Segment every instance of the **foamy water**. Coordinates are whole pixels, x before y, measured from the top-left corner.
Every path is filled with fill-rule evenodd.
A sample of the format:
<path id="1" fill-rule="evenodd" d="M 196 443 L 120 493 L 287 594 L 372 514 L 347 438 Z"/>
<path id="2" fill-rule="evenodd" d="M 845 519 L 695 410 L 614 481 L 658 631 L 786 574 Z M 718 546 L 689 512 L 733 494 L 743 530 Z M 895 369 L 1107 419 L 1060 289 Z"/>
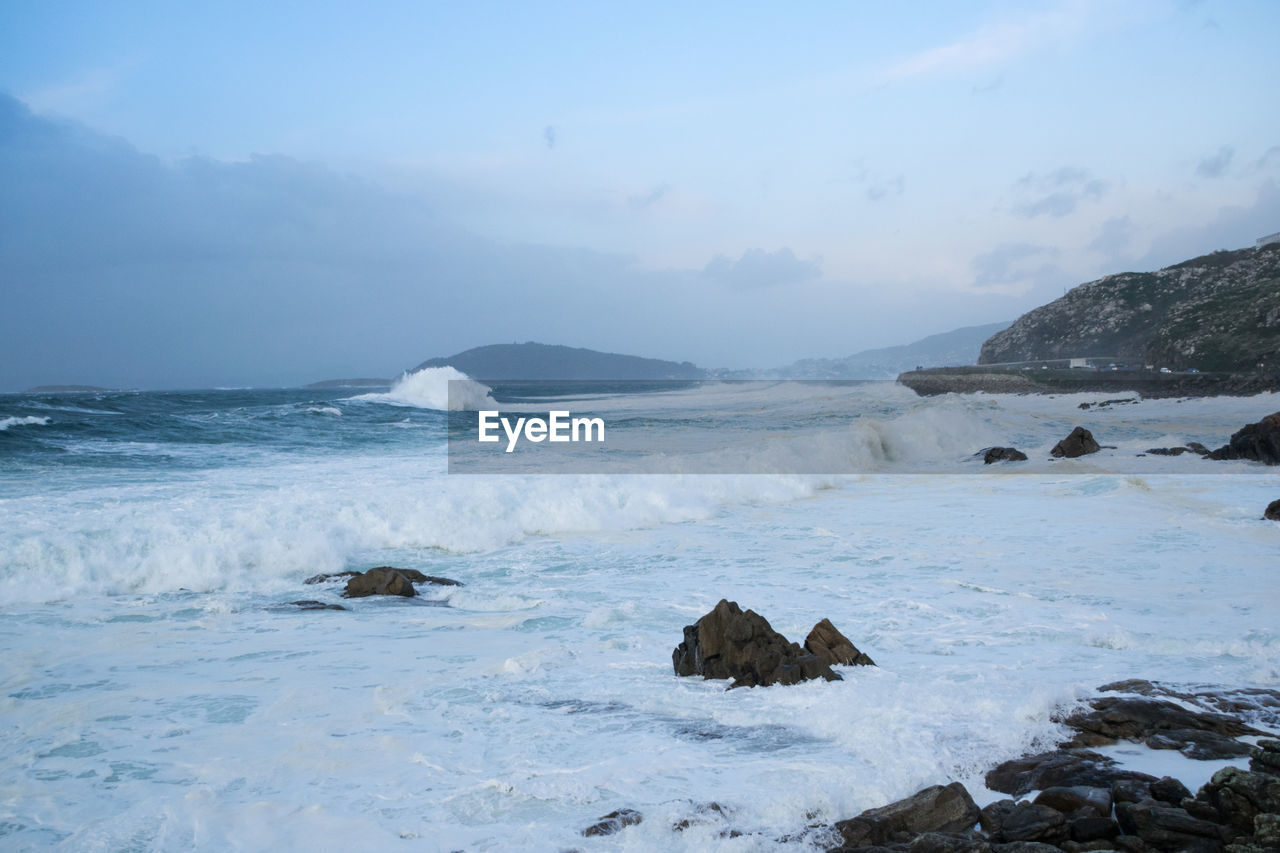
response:
<path id="1" fill-rule="evenodd" d="M 1184 457 L 1136 457 L 1144 448 L 1197 440 L 1215 447 L 1239 426 L 1280 408 L 1278 398 L 1160 401 L 1080 411 L 1088 396 L 919 399 L 891 386 L 871 386 L 844 422 L 811 424 L 813 389 L 784 383 L 771 390 L 718 389 L 714 409 L 756 406 L 811 436 L 788 452 L 866 452 L 865 476 L 461 476 L 445 474 L 441 414 L 398 399 L 314 397 L 298 392 L 104 396 L 43 413 L 48 423 L 0 436 L 1 719 L 7 747 L 0 761 L 0 847 L 19 849 L 793 850 L 820 849 L 831 840 L 806 826 L 840 819 L 930 785 L 959 778 L 981 797 L 981 776 L 994 762 L 1052 743 L 1061 733 L 1050 715 L 1109 681 L 1130 677 L 1219 686 L 1280 686 L 1280 592 L 1272 577 L 1280 526 L 1259 517 L 1280 490 L 1274 469 Z M 879 665 L 845 670 L 843 682 L 725 691 L 723 683 L 675 678 L 670 657 L 682 629 L 724 597 L 757 610 L 794 640 L 827 616 Z M 340 585 L 303 585 L 310 574 L 386 563 L 459 579 L 465 587 L 425 588 L 419 600 L 347 600 L 348 612 L 300 612 L 283 605 L 299 598 L 339 603 Z M 692 391 L 592 401 L 594 408 L 694 417 L 708 403 Z M 1079 422 L 1116 450 L 1051 464 L 1048 448 Z M 1024 469 L 974 467 L 971 452 L 992 443 L 1016 444 L 1033 457 Z M 642 811 L 645 821 L 611 837 L 581 838 L 580 830 L 618 807 Z M 5 417 L 36 417 L 27 397 L 0 400 Z M 733 440 L 751 451 L 751 428 L 735 425 Z M 754 452 L 773 453 L 776 436 L 760 434 Z"/>

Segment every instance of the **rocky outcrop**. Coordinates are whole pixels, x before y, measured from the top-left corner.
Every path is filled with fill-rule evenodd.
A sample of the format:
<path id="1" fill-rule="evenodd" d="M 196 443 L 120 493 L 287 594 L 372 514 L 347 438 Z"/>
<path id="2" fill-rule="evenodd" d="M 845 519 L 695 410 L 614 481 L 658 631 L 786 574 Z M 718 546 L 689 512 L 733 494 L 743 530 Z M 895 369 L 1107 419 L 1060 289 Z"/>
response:
<path id="1" fill-rule="evenodd" d="M 870 657 L 858 650 L 854 644 L 837 629 L 827 618 L 823 618 L 810 632 L 806 638 L 804 645 L 804 649 L 829 665 L 875 665 Z"/>
<path id="2" fill-rule="evenodd" d="M 1112 759 L 1090 750 L 1076 748 L 1059 750 L 1011 759 L 996 766 L 987 773 L 984 780 L 987 787 L 997 792 L 1018 796 L 1037 790 L 1058 787 L 1110 787 L 1118 780 L 1137 781 L 1148 785 L 1157 780 L 1150 775 L 1123 769 Z"/>
<path id="3" fill-rule="evenodd" d="M 677 675 L 732 680 L 731 687 L 793 684 L 810 679 L 841 680 L 841 676 L 831 670 L 831 665 L 847 659 L 857 662 L 865 657 L 825 618 L 809 634 L 816 651 L 803 649 L 772 628 L 765 618 L 751 610 L 742 611 L 736 602 L 722 600 L 695 624 L 684 627 L 684 639 L 672 652 L 673 667 Z"/>
<path id="4" fill-rule="evenodd" d="M 1131 365 L 1153 364 L 1179 370 L 1192 367 L 1205 371 L 1256 372 L 1260 363 L 1273 367 L 1280 358 L 1280 244 L 1236 251 L 1217 252 L 1151 273 L 1122 273 L 1075 287 L 1064 296 L 1023 315 L 1007 329 L 992 336 L 982 347 L 978 364 L 1099 356 L 1113 357 Z"/>
<path id="5" fill-rule="evenodd" d="M 1248 460 L 1260 462 L 1266 465 L 1280 465 L 1280 411 L 1263 418 L 1257 423 L 1247 425 L 1232 435 L 1228 444 L 1210 453 L 1209 458 L 1217 460 Z"/>
<path id="6" fill-rule="evenodd" d="M 629 826 L 636 825 L 644 821 L 641 813 L 632 809 L 619 809 L 604 816 L 596 823 L 582 830 L 581 834 L 585 837 L 591 837 L 612 835 Z"/>
<path id="7" fill-rule="evenodd" d="M 1264 519 L 1275 521 L 1280 521 L 1280 499 L 1270 502 L 1264 512 Z"/>
<path id="8" fill-rule="evenodd" d="M 1098 452 L 1101 448 L 1094 438 L 1090 431 L 1077 425 L 1067 437 L 1057 443 L 1051 450 L 1051 455 L 1056 458 L 1073 458 Z"/>
<path id="9" fill-rule="evenodd" d="M 989 465 L 997 462 L 1008 461 L 1026 461 L 1028 458 L 1026 454 L 1013 447 L 990 447 L 978 452 L 983 455 L 983 463 Z"/>
<path id="10" fill-rule="evenodd" d="M 837 822 L 834 827 L 845 841 L 841 851 L 907 840 L 924 833 L 953 833 L 969 829 L 978 822 L 979 810 L 972 798 L 962 784 L 954 782 L 945 786 L 940 785 L 929 787 L 903 800 L 881 807 L 868 810 L 853 818 Z"/>

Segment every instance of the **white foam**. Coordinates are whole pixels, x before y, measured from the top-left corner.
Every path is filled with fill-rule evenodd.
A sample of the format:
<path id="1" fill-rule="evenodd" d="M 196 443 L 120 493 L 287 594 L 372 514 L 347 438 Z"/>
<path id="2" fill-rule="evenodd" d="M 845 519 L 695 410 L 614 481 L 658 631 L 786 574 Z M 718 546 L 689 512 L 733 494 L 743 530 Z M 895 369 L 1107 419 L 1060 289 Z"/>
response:
<path id="1" fill-rule="evenodd" d="M 491 389 L 450 366 L 434 368 L 427 368 L 402 375 L 388 392 L 363 394 L 350 399 L 445 411 L 474 411 L 486 408 L 496 408 L 497 404 L 489 395 Z"/>
<path id="2" fill-rule="evenodd" d="M 50 422 L 50 417 L 40 417 L 36 416 L 16 417 L 17 416 L 0 419 L 0 431 L 7 430 L 15 426 L 40 425 L 46 425 Z"/>

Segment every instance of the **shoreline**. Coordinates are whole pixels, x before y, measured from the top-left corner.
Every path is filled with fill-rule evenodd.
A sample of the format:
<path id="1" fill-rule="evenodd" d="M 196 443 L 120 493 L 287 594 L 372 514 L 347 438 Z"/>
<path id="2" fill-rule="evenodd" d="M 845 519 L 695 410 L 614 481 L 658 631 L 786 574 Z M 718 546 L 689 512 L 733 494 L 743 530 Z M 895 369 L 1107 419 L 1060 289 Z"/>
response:
<path id="1" fill-rule="evenodd" d="M 1059 369 L 1036 371 L 969 366 L 950 368 L 934 368 L 910 371 L 900 374 L 896 381 L 921 396 L 933 396 L 951 393 L 1038 394 L 1044 395 L 1088 392 L 1101 393 L 1136 393 L 1146 399 L 1179 397 L 1188 398 L 1225 396 L 1239 397 L 1280 391 L 1280 377 L 1273 376 L 1230 374 L 1164 374 L 1145 372 Z"/>

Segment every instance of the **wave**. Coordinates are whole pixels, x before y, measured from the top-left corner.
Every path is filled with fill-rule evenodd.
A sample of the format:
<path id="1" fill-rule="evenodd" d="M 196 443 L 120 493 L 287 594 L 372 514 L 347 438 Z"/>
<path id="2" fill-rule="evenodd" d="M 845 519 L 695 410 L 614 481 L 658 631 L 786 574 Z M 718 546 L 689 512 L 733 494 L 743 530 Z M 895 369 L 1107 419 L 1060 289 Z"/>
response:
<path id="1" fill-rule="evenodd" d="M 363 394 L 350 399 L 443 411 L 474 411 L 486 408 L 497 408 L 497 404 L 490 396 L 490 388 L 450 366 L 433 368 L 425 368 L 414 372 L 402 374 L 388 392 Z"/>
<path id="2" fill-rule="evenodd" d="M 0 419 L 0 431 L 8 430 L 10 427 L 28 425 L 46 425 L 51 421 L 49 417 L 28 416 L 26 417 L 9 417 Z"/>

